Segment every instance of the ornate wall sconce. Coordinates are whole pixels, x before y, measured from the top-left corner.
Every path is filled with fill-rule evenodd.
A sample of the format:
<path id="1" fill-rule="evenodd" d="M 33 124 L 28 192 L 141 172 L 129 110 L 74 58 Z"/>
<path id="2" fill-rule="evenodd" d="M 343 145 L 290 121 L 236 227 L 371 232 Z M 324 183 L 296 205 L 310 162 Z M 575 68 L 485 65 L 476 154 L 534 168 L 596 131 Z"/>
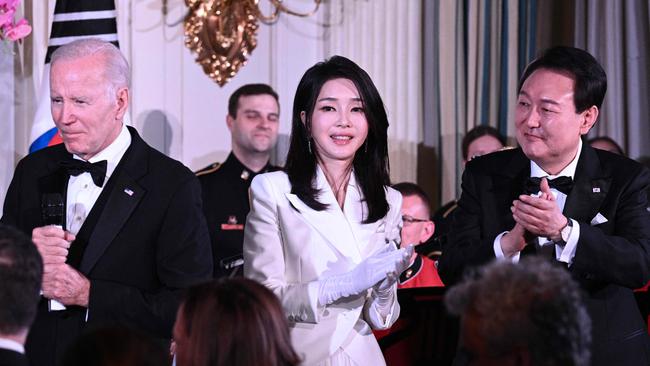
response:
<path id="1" fill-rule="evenodd" d="M 264 15 L 259 8 L 259 0 L 184 0 L 189 9 L 184 21 L 185 44 L 196 56 L 196 62 L 200 64 L 206 74 L 220 86 L 225 85 L 246 63 L 250 55 L 257 45 L 258 20 L 268 24 L 274 23 L 282 12 L 295 16 L 306 17 L 313 15 L 318 9 L 322 0 L 314 0 L 315 6 L 313 10 L 307 13 L 299 13 L 289 9 L 279 0 L 268 0 L 273 7 L 271 15 Z"/>

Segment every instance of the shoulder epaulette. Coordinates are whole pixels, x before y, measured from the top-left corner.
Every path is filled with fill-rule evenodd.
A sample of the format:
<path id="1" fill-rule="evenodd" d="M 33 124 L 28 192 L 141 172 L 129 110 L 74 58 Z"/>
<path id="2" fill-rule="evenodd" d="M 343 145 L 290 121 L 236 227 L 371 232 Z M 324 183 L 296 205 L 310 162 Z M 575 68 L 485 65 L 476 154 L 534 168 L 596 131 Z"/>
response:
<path id="1" fill-rule="evenodd" d="M 216 162 L 212 164 L 195 172 L 196 177 L 201 176 L 207 174 L 212 173 L 216 171 L 220 168 L 222 164 L 218 162 Z"/>
<path id="2" fill-rule="evenodd" d="M 443 218 L 447 218 L 458 206 L 458 205 L 457 201 L 453 201 L 453 204 L 449 205 L 451 206 L 447 208 L 442 215 Z"/>

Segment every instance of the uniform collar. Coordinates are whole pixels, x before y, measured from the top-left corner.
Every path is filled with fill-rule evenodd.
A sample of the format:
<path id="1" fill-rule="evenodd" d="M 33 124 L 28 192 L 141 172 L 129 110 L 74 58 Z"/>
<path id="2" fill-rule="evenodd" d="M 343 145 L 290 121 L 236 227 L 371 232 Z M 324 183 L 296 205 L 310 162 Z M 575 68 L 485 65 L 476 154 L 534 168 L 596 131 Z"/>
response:
<path id="1" fill-rule="evenodd" d="M 225 170 L 234 175 L 239 176 L 243 180 L 249 181 L 258 174 L 265 173 L 273 169 L 273 167 L 267 160 L 267 164 L 258 172 L 255 172 L 245 166 L 235 155 L 231 150 L 226 160 L 222 165 L 221 169 Z"/>

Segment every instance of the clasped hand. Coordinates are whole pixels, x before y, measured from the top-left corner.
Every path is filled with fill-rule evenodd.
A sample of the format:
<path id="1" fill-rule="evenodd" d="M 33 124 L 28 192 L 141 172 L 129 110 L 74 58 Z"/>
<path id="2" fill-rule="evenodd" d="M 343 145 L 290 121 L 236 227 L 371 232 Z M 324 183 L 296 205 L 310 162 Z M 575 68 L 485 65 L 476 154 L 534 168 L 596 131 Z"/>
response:
<path id="1" fill-rule="evenodd" d="M 75 236 L 57 226 L 50 225 L 42 227 L 35 228 L 32 233 L 32 240 L 36 246 L 43 260 L 44 268 L 42 288 L 44 297 L 51 299 L 56 300 L 65 305 L 78 305 L 87 307 L 89 295 L 90 283 L 83 275 L 73 268 L 66 264 L 66 260 L 71 243 L 75 240 Z"/>
<path id="2" fill-rule="evenodd" d="M 514 228 L 501 238 L 501 245 L 504 253 L 508 258 L 525 247 L 526 243 L 524 237 L 526 232 L 536 236 L 547 237 L 554 241 L 558 241 L 561 237 L 560 233 L 562 229 L 567 223 L 567 219 L 561 212 L 551 191 L 546 178 L 542 178 L 540 184 L 540 189 L 541 193 L 538 197 L 527 195 L 520 195 L 518 199 L 514 201 L 511 209 L 513 217 L 516 223 Z"/>

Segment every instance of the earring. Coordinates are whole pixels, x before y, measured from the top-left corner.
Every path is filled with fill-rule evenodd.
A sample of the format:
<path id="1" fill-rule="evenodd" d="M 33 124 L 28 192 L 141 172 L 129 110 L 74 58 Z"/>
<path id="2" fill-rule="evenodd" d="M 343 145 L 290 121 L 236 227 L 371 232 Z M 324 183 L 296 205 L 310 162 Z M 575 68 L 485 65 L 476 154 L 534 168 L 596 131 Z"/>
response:
<path id="1" fill-rule="evenodd" d="M 368 153 L 368 146 L 367 139 L 364 143 L 364 151 L 367 156 Z"/>
<path id="2" fill-rule="evenodd" d="M 308 150 L 310 155 L 312 154 L 311 143 L 311 139 L 308 139 Z"/>

